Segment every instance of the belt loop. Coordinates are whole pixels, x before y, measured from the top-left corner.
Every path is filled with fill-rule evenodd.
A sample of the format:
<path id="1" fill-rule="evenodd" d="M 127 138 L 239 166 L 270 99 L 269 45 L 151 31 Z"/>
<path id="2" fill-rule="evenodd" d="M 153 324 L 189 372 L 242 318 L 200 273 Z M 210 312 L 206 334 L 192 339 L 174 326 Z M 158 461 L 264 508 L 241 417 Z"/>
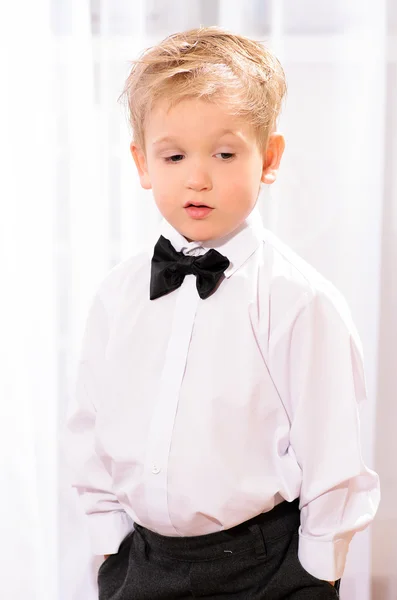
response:
<path id="1" fill-rule="evenodd" d="M 256 554 L 258 559 L 265 559 L 267 556 L 267 552 L 266 545 L 263 534 L 262 530 L 258 524 L 249 525 L 249 529 L 253 535 L 255 540 L 255 548 Z"/>

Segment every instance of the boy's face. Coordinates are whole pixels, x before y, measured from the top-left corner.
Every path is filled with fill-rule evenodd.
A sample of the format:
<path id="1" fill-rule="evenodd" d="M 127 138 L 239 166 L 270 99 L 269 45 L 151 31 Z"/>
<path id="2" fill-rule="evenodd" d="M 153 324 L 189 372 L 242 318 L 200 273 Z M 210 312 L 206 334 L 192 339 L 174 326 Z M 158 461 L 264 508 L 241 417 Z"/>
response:
<path id="1" fill-rule="evenodd" d="M 158 102 L 150 113 L 145 130 L 146 157 L 133 141 L 130 148 L 138 170 L 142 187 L 152 190 L 157 205 L 164 218 L 189 241 L 204 241 L 224 236 L 235 230 L 246 218 L 255 206 L 259 193 L 261 181 L 269 184 L 275 181 L 284 146 L 283 136 L 275 133 L 270 135 L 266 154 L 259 149 L 252 126 L 244 120 L 230 114 L 225 107 L 199 99 L 184 99 L 169 110 L 168 103 L 164 101 Z M 189 208 L 190 204 L 205 205 L 208 209 Z"/>

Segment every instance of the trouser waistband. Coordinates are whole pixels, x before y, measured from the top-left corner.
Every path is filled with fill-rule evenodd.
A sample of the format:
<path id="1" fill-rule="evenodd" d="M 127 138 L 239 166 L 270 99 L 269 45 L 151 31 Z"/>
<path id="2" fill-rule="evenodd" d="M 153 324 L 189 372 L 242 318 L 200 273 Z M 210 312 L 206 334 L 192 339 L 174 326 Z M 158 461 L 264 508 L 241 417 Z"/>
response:
<path id="1" fill-rule="evenodd" d="M 196 536 L 178 537 L 161 535 L 135 523 L 134 528 L 143 538 L 150 549 L 160 554 L 182 560 L 209 560 L 219 556 L 226 552 L 237 553 L 258 544 L 258 539 L 262 537 L 264 542 L 296 531 L 299 527 L 300 521 L 299 498 L 291 502 L 283 501 L 271 510 L 260 514 L 232 528 L 212 533 Z"/>

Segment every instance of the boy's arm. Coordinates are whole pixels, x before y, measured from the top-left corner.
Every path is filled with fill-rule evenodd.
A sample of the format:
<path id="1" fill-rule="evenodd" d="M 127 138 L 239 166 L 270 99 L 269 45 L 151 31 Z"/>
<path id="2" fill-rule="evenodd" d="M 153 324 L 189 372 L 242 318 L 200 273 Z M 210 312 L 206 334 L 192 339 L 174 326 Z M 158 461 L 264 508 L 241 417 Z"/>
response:
<path id="1" fill-rule="evenodd" d="M 354 534 L 368 526 L 375 516 L 380 498 L 378 475 L 366 467 L 362 459 L 358 407 L 366 397 L 366 389 L 360 340 L 343 297 L 334 289 L 331 298 L 319 292 L 312 298 L 303 302 L 292 323 L 269 348 L 269 369 L 291 420 L 290 451 L 295 457 L 302 470 L 302 483 L 300 496 L 301 524 L 299 531 L 299 558 L 303 567 L 317 578 L 333 582 L 342 576 L 349 544 Z"/>
<path id="2" fill-rule="evenodd" d="M 122 540 L 133 527 L 132 519 L 127 514 L 112 491 L 112 477 L 95 449 L 95 440 L 94 433 L 96 417 L 96 407 L 106 393 L 105 366 L 105 351 L 108 335 L 107 316 L 100 297 L 96 294 L 91 304 L 86 322 L 82 345 L 82 350 L 78 366 L 75 390 L 69 406 L 65 426 L 62 432 L 62 443 L 65 459 L 69 465 L 71 476 L 70 485 L 76 489 L 84 511 L 87 516 L 87 522 L 93 553 L 100 555 L 116 553 Z"/>

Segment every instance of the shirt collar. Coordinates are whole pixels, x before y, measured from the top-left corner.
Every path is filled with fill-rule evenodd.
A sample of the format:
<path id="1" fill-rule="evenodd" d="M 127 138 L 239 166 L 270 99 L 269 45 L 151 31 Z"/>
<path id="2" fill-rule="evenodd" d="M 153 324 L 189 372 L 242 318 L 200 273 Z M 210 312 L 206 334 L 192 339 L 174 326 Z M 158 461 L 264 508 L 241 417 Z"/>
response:
<path id="1" fill-rule="evenodd" d="M 229 259 L 230 263 L 229 267 L 224 272 L 225 277 L 230 277 L 253 253 L 264 239 L 262 219 L 258 208 L 256 205 L 253 210 L 239 227 L 231 233 L 222 237 L 204 241 L 196 241 L 188 242 L 185 237 L 163 218 L 160 224 L 159 233 L 171 242 L 176 251 L 182 252 L 186 255 L 192 255 L 197 256 L 204 253 L 213 248 Z"/>

